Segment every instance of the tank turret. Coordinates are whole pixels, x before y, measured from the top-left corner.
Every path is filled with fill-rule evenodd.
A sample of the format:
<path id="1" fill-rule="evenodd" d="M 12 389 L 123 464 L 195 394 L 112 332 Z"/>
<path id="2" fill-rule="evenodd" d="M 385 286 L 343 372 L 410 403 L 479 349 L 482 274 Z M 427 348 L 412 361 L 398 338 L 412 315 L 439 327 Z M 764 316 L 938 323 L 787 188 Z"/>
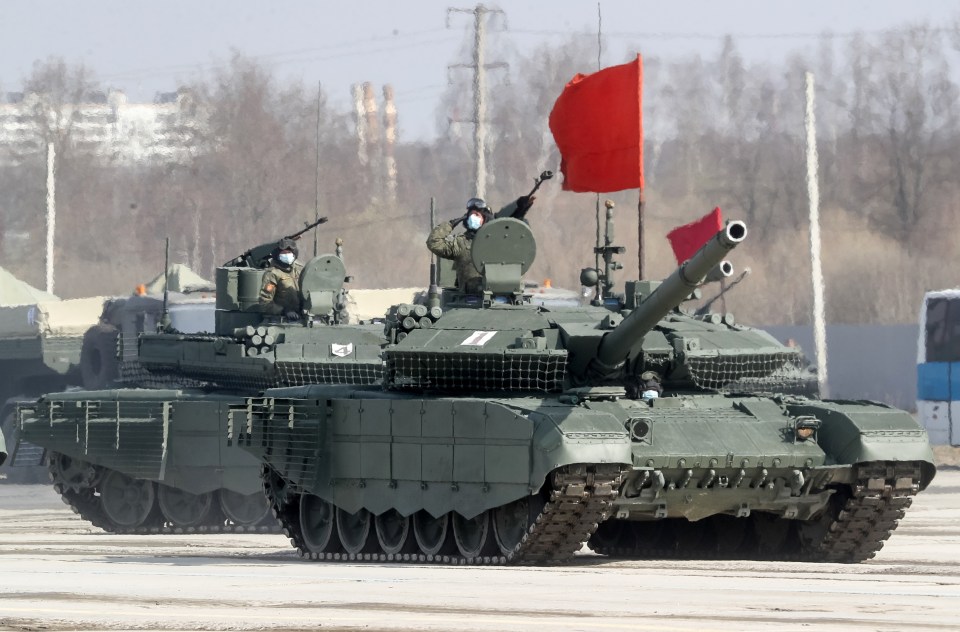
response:
<path id="1" fill-rule="evenodd" d="M 315 383 L 374 384 L 382 378 L 381 348 L 385 342 L 381 325 L 347 325 L 347 291 L 343 286 L 348 278 L 343 260 L 337 254 L 322 254 L 305 263 L 299 278 L 300 310 L 293 315 L 269 315 L 262 311 L 258 298 L 266 269 L 246 264 L 250 257 L 241 257 L 217 269 L 215 331 L 203 334 L 183 334 L 173 331 L 142 335 L 139 340 L 138 360 L 150 376 L 175 376 L 194 386 L 203 385 L 242 390 Z"/>
<path id="2" fill-rule="evenodd" d="M 723 258 L 745 239 L 747 232 L 746 225 L 739 221 L 730 222 L 687 261 L 680 265 L 676 271 L 661 283 L 632 310 L 615 329 L 602 336 L 595 355 L 586 367 L 587 371 L 603 376 L 612 373 L 622 363 L 639 351 L 644 336 L 650 331 L 668 314 L 676 308 L 713 273 L 715 279 L 719 270 L 721 277 L 732 275 L 732 267 Z"/>
<path id="3" fill-rule="evenodd" d="M 577 307 L 549 307 L 532 305 L 523 294 L 522 276 L 535 259 L 536 245 L 529 225 L 513 219 L 497 219 L 482 227 L 475 237 L 472 256 L 483 277 L 483 291 L 475 295 L 455 289 L 444 289 L 444 316 L 424 329 L 398 327 L 387 331 L 387 338 L 397 343 L 384 350 L 387 367 L 387 387 L 397 389 L 457 389 L 469 392 L 510 390 L 558 391 L 596 386 L 620 386 L 632 393 L 638 376 L 646 370 L 655 370 L 662 379 L 686 379 L 687 374 L 676 369 L 688 355 L 670 348 L 666 358 L 660 353 L 667 341 L 670 319 L 690 320 L 676 309 L 703 284 L 731 276 L 734 267 L 724 257 L 746 238 L 747 228 L 742 221 L 731 222 L 663 282 L 629 281 L 625 297 Z M 754 347 L 761 355 L 777 347 L 768 370 L 775 373 L 786 357 L 802 358 L 798 349 L 788 349 L 747 328 L 739 328 L 741 351 Z M 722 322 L 713 329 L 713 338 L 733 329 Z"/>

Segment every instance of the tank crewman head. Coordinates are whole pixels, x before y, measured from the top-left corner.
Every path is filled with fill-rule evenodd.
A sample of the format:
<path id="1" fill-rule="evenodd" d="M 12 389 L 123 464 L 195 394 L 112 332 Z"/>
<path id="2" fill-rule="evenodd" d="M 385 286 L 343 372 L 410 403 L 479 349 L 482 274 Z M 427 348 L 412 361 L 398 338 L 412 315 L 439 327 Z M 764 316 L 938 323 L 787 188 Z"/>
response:
<path id="1" fill-rule="evenodd" d="M 640 376 L 639 389 L 643 400 L 648 401 L 659 398 L 663 392 L 660 377 L 655 371 L 645 371 Z"/>
<path id="2" fill-rule="evenodd" d="M 474 197 L 468 200 L 466 206 L 467 212 L 463 218 L 463 223 L 467 231 L 468 238 L 472 238 L 483 225 L 493 219 L 493 215 L 486 203 L 482 198 Z"/>
<path id="3" fill-rule="evenodd" d="M 298 256 L 298 248 L 295 240 L 288 238 L 283 238 L 278 242 L 273 259 L 284 269 L 291 269 Z"/>

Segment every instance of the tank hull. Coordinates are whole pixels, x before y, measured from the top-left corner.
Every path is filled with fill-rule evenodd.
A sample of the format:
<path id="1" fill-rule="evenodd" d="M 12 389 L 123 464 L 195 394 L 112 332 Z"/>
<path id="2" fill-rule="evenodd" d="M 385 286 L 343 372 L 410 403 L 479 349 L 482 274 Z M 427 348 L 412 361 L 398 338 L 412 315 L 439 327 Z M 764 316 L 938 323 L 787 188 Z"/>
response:
<path id="1" fill-rule="evenodd" d="M 362 389 L 311 387 L 270 391 L 235 409 L 230 427 L 231 439 L 266 464 L 263 478 L 274 509 L 302 556 L 320 559 L 393 559 L 391 549 L 371 540 L 358 547 L 343 545 L 358 538 L 347 522 L 311 520 L 318 515 L 351 516 L 363 523 L 391 515 L 401 524 L 427 519 L 507 526 L 534 534 L 541 521 L 550 521 L 549 499 L 576 494 L 596 524 L 566 524 L 567 536 L 580 540 L 548 554 L 530 557 L 521 548 L 495 547 L 484 556 L 462 545 L 437 555 L 430 546 L 410 545 L 405 558 L 480 563 L 537 563 L 564 560 L 587 541 L 597 553 L 637 557 L 657 555 L 856 561 L 870 558 L 893 530 L 913 496 L 933 479 L 934 469 L 926 436 L 908 414 L 878 404 L 696 394 L 646 402 L 616 397 L 493 397 L 484 399 L 401 394 Z M 511 525 L 505 515 L 518 503 L 542 507 Z M 845 508 L 869 517 L 849 522 Z M 653 539 L 640 536 L 646 531 L 668 534 Z M 811 428 L 810 436 L 798 437 L 798 427 Z"/>
<path id="2" fill-rule="evenodd" d="M 240 397 L 176 390 L 123 389 L 103 391 L 76 391 L 49 395 L 34 403 L 22 405 L 19 440 L 44 447 L 56 491 L 87 520 L 109 532 L 146 533 L 189 531 L 262 530 L 276 529 L 262 494 L 259 462 L 242 451 L 225 447 L 228 407 L 242 401 Z"/>
<path id="3" fill-rule="evenodd" d="M 936 472 L 926 433 L 908 413 L 875 403 L 696 396 L 687 401 L 695 410 L 673 407 L 668 398 L 651 407 L 645 416 L 652 431 L 634 445 L 634 468 L 626 477 L 611 520 L 600 528 L 588 544 L 598 553 L 627 557 L 759 558 L 816 561 L 857 562 L 872 558 L 895 529 L 915 494 L 927 486 Z M 807 440 L 797 438 L 798 421 L 818 421 L 816 430 Z"/>

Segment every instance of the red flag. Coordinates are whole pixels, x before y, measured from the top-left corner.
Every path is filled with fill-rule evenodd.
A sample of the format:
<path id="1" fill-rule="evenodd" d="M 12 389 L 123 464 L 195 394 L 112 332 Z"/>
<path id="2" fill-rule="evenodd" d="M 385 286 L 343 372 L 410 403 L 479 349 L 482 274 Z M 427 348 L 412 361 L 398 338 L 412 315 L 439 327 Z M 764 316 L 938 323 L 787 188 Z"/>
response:
<path id="1" fill-rule="evenodd" d="M 667 236 L 673 249 L 678 264 L 683 263 L 696 253 L 701 247 L 723 227 L 721 209 L 717 206 L 715 209 L 696 221 L 687 224 L 673 229 Z"/>
<path id="2" fill-rule="evenodd" d="M 561 171 L 564 175 L 563 189 L 578 192 L 610 192 L 643 187 L 642 90 L 642 60 L 639 54 L 633 62 L 607 68 L 589 75 L 578 74 L 568 83 L 555 103 L 549 118 L 549 125 L 561 154 Z"/>

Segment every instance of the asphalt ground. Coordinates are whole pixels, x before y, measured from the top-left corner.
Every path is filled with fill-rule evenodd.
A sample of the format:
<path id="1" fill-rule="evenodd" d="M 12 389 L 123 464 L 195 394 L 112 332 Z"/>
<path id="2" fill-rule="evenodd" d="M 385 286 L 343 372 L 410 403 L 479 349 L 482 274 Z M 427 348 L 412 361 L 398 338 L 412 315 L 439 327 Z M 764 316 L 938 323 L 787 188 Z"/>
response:
<path id="1" fill-rule="evenodd" d="M 919 495 L 892 537 L 873 561 L 854 565 L 725 561 L 612 561 L 584 550 L 563 567 L 450 567 L 414 564 L 324 563 L 302 561 L 281 535 L 185 535 L 127 536 L 107 535 L 83 522 L 66 507 L 48 485 L 0 485 L 0 630 L 414 630 L 629 630 L 633 631 L 830 630 L 960 630 L 960 469 L 941 469 L 931 487 Z"/>

